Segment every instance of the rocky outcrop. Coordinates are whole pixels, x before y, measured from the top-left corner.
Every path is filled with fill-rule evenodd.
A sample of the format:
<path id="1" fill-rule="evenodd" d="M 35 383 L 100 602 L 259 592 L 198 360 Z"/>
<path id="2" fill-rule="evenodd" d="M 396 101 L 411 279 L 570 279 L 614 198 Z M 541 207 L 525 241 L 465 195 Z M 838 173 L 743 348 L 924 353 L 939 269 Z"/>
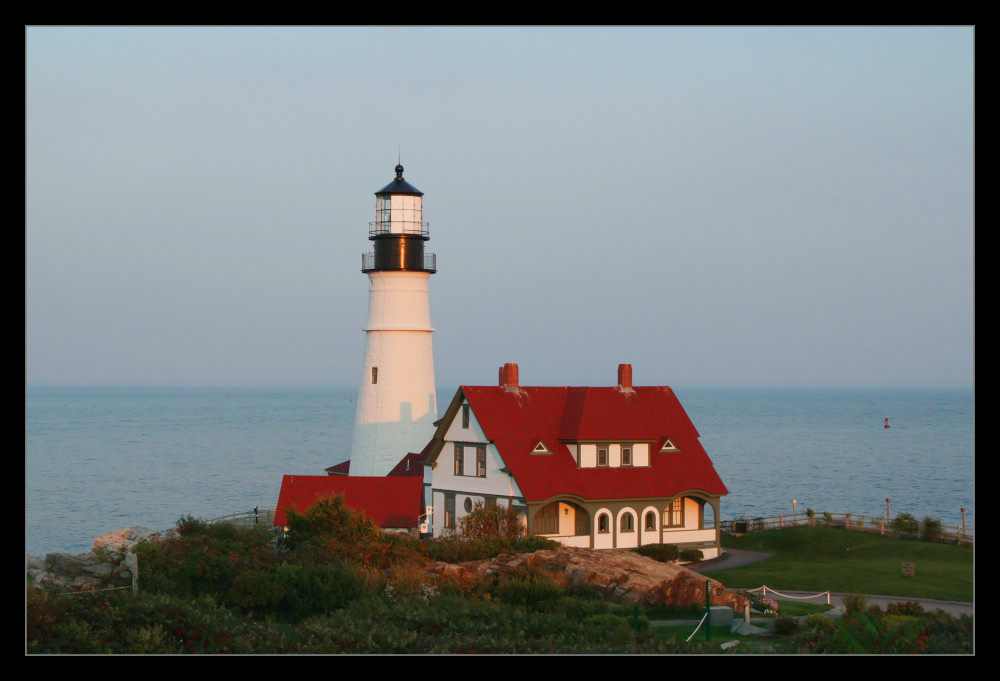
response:
<path id="1" fill-rule="evenodd" d="M 438 563 L 429 568 L 436 573 L 488 577 L 494 573 L 526 567 L 542 570 L 556 579 L 575 584 L 584 584 L 598 592 L 608 601 L 619 603 L 638 603 L 645 606 L 662 606 L 684 608 L 692 605 L 704 606 L 706 597 L 706 582 L 709 582 L 711 604 L 715 606 L 728 606 L 740 613 L 749 602 L 746 597 L 727 589 L 719 583 L 676 563 L 662 563 L 626 550 L 599 550 L 565 547 L 512 556 L 503 555 L 490 559 L 459 564 Z"/>
<path id="2" fill-rule="evenodd" d="M 130 527 L 103 535 L 95 540 L 90 551 L 84 554 L 58 553 L 47 554 L 44 560 L 26 555 L 26 576 L 31 583 L 40 586 L 52 586 L 69 591 L 87 591 L 117 588 L 128 588 L 132 586 L 133 570 L 128 554 L 137 542 L 156 536 L 157 532 L 141 527 Z"/>

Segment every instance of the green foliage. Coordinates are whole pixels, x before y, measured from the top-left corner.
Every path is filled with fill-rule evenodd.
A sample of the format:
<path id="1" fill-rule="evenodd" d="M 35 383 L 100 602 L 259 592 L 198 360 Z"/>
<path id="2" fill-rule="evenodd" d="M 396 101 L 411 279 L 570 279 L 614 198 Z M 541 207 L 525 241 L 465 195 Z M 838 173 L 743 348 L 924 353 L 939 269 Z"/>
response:
<path id="1" fill-rule="evenodd" d="M 273 579 L 284 595 L 276 604 L 277 610 L 284 619 L 294 622 L 314 614 L 320 614 L 343 607 L 363 594 L 361 576 L 350 566 L 344 563 L 329 565 L 298 565 L 286 563 L 277 567 L 273 573 Z"/>
<path id="2" fill-rule="evenodd" d="M 869 600 L 867 595 L 853 592 L 845 592 L 842 597 L 843 612 L 845 616 L 850 616 L 856 613 L 866 611 L 869 606 Z"/>
<path id="3" fill-rule="evenodd" d="M 502 553 L 509 554 L 531 553 L 539 550 L 556 548 L 560 545 L 552 540 L 535 535 L 531 535 L 517 539 L 489 538 L 478 540 L 467 540 L 456 535 L 437 538 L 420 542 L 419 551 L 432 560 L 450 563 L 459 563 L 492 558 Z"/>
<path id="4" fill-rule="evenodd" d="M 897 615 L 916 616 L 924 613 L 924 607 L 918 602 L 909 601 L 905 602 L 895 602 L 887 604 L 885 611 L 887 615 Z"/>
<path id="5" fill-rule="evenodd" d="M 565 594 L 564 586 L 558 583 L 544 570 L 528 566 L 522 566 L 514 569 L 505 569 L 493 575 L 491 592 L 494 598 L 503 603 L 543 611 L 552 611 Z"/>
<path id="6" fill-rule="evenodd" d="M 288 509 L 286 524 L 289 529 L 284 542 L 293 549 L 308 544 L 327 546 L 333 543 L 350 543 L 367 545 L 378 541 L 382 533 L 379 527 L 362 513 L 348 506 L 340 493 L 321 496 L 305 513 L 299 513 L 293 509 Z"/>
<path id="7" fill-rule="evenodd" d="M 891 525 L 892 530 L 898 533 L 908 535 L 917 535 L 919 531 L 919 524 L 916 518 L 912 515 L 908 513 L 901 513 L 896 515 L 892 520 Z"/>
<path id="8" fill-rule="evenodd" d="M 673 627 L 651 630 L 648 613 L 634 605 L 609 605 L 586 587 L 567 585 L 534 567 L 504 571 L 488 579 L 433 575 L 422 570 L 430 543 L 362 533 L 354 544 L 322 530 L 292 548 L 274 544 L 266 533 L 212 525 L 188 519 L 178 537 L 143 542 L 137 548 L 140 592 L 122 591 L 69 596 L 28 585 L 26 591 L 26 652 L 33 654 L 113 654 L 188 653 L 263 654 L 390 653 L 597 654 L 617 653 L 682 654 L 718 652 L 710 643 L 686 643 Z M 815 615 L 768 644 L 790 652 L 972 652 L 972 618 L 953 619 L 941 612 L 925 613 L 905 602 L 888 606 L 886 614 L 857 607 L 839 622 Z M 364 555 L 375 545 L 386 546 L 382 567 Z M 956 550 L 960 547 L 904 542 L 911 546 Z M 483 546 L 483 541 L 453 539 L 467 546 Z M 531 537 L 514 540 L 517 547 L 531 546 Z M 852 542 L 851 554 L 865 552 Z M 771 541 L 766 532 L 753 540 Z"/>
<path id="9" fill-rule="evenodd" d="M 700 561 L 704 558 L 704 554 L 700 549 L 694 548 L 687 548 L 680 551 L 680 555 L 679 556 L 682 561 L 686 561 L 695 562 Z"/>
<path id="10" fill-rule="evenodd" d="M 920 538 L 926 541 L 936 542 L 940 539 L 942 531 L 942 524 L 940 519 L 925 517 L 920 523 Z"/>
<path id="11" fill-rule="evenodd" d="M 772 629 L 773 633 L 785 636 L 793 634 L 799 630 L 800 626 L 796 619 L 794 617 L 787 615 L 780 615 L 775 618 Z"/>
<path id="12" fill-rule="evenodd" d="M 636 553 L 651 558 L 660 562 L 669 562 L 678 560 L 680 556 L 680 551 L 676 545 L 659 543 L 660 544 L 649 544 L 640 546 L 631 550 Z"/>
<path id="13" fill-rule="evenodd" d="M 527 534 L 526 530 L 519 517 L 517 510 L 510 506 L 504 506 L 497 504 L 487 506 L 483 501 L 476 501 L 471 511 L 458 520 L 457 536 L 465 540 L 474 541 L 499 540 L 516 541 L 525 538 Z"/>

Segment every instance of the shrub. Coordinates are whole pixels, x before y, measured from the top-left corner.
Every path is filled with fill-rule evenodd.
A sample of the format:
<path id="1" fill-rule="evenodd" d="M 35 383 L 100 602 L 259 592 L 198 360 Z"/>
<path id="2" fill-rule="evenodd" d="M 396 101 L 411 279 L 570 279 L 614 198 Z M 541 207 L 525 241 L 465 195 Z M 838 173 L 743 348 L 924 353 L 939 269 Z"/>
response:
<path id="1" fill-rule="evenodd" d="M 610 613 L 605 613 L 587 616 L 584 620 L 584 625 L 600 640 L 615 644 L 632 643 L 635 639 L 635 632 L 628 618 Z"/>
<path id="2" fill-rule="evenodd" d="M 530 609 L 546 611 L 553 610 L 564 595 L 564 587 L 542 570 L 529 567 L 521 567 L 516 569 L 502 571 L 495 577 L 492 592 L 496 599 L 507 604 L 526 607 Z"/>
<path id="3" fill-rule="evenodd" d="M 899 615 L 916 616 L 924 613 L 924 607 L 918 602 L 909 601 L 905 602 L 891 602 L 886 605 L 886 615 Z"/>
<path id="4" fill-rule="evenodd" d="M 868 597 L 862 594 L 853 592 L 844 592 L 842 600 L 844 615 L 848 616 L 858 612 L 863 612 L 867 610 L 868 606 Z"/>
<path id="5" fill-rule="evenodd" d="M 347 506 L 343 496 L 338 494 L 322 495 L 304 514 L 290 508 L 287 513 L 287 525 L 289 529 L 284 542 L 293 549 L 308 543 L 324 545 L 334 542 L 369 544 L 380 539 L 382 535 L 381 529 L 361 512 Z"/>
<path id="6" fill-rule="evenodd" d="M 831 632 L 836 629 L 837 625 L 836 621 L 830 617 L 824 615 L 820 613 L 811 613 L 804 618 L 803 625 L 804 628 L 817 632 Z"/>
<path id="7" fill-rule="evenodd" d="M 651 558 L 660 562 L 668 562 L 677 560 L 680 556 L 680 552 L 677 546 L 672 544 L 664 544 L 649 544 L 631 549 L 636 553 Z"/>
<path id="8" fill-rule="evenodd" d="M 942 530 L 942 524 L 940 519 L 925 517 L 920 523 L 920 536 L 922 540 L 933 542 L 937 541 L 941 538 Z"/>
<path id="9" fill-rule="evenodd" d="M 315 614 L 319 614 L 343 607 L 366 594 L 362 588 L 363 580 L 351 566 L 345 563 L 329 565 L 305 566 L 285 563 L 274 570 L 274 579 L 284 592 L 283 597 L 277 605 L 277 609 L 290 621 L 296 621 Z"/>
<path id="10" fill-rule="evenodd" d="M 500 540 L 510 542 L 520 540 L 527 536 L 526 530 L 519 517 L 517 511 L 511 506 L 493 505 L 487 507 L 483 501 L 477 501 L 470 512 L 459 519 L 456 534 L 460 538 L 470 541 L 481 541 Z"/>
<path id="11" fill-rule="evenodd" d="M 704 554 L 700 549 L 692 548 L 687 548 L 682 550 L 681 549 L 679 556 L 682 561 L 688 561 L 695 562 L 700 561 L 704 558 Z"/>
<path id="12" fill-rule="evenodd" d="M 892 520 L 891 525 L 893 531 L 903 534 L 916 535 L 919 530 L 919 524 L 915 517 L 908 513 L 900 513 Z"/>
<path id="13" fill-rule="evenodd" d="M 786 635 L 790 635 L 795 633 L 799 630 L 800 626 L 796 619 L 794 617 L 787 615 L 781 615 L 774 619 L 772 630 L 775 634 Z"/>

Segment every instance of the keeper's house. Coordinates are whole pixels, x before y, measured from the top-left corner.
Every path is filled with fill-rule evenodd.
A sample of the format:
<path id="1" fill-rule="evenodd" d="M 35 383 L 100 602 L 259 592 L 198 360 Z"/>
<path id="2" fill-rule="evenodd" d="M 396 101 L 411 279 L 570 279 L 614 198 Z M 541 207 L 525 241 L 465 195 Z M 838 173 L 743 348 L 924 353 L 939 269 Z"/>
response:
<path id="1" fill-rule="evenodd" d="M 431 533 L 440 537 L 477 503 L 510 505 L 519 510 L 530 533 L 549 537 L 569 546 L 596 548 L 627 548 L 660 542 L 701 549 L 706 559 L 719 556 L 719 502 L 728 491 L 700 443 L 699 434 L 672 390 L 665 386 L 632 386 L 631 365 L 619 365 L 617 387 L 532 387 L 519 385 L 517 364 L 501 366 L 498 386 L 463 386 L 458 389 L 424 454 L 424 502 L 428 507 Z"/>

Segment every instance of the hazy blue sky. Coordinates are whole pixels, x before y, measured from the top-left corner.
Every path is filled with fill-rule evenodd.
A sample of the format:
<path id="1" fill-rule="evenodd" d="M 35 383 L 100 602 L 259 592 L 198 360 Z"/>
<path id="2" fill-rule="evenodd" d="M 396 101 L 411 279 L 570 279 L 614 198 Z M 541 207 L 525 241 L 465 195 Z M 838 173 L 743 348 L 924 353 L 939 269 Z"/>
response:
<path id="1" fill-rule="evenodd" d="M 970 386 L 974 370 L 974 35 L 972 27 L 722 28 L 619 27 L 108 28 L 28 27 L 25 34 L 25 306 L 27 383 L 352 386 L 360 380 L 368 286 L 360 268 L 377 191 L 391 180 L 399 152 L 407 180 L 424 192 L 424 212 L 440 271 L 430 279 L 437 385 L 493 384 L 503 362 L 518 362 L 523 384 L 614 384 L 617 363 L 632 362 L 635 383 L 681 386 Z"/>

